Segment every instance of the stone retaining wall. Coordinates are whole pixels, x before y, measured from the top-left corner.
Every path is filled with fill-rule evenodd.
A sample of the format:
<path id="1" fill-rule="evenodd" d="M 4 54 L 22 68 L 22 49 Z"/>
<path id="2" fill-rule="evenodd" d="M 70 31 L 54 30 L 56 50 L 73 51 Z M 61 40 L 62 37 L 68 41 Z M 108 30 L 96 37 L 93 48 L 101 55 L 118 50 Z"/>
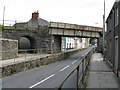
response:
<path id="1" fill-rule="evenodd" d="M 2 57 L 1 55 L 0 60 L 3 60 L 10 59 L 14 58 L 18 56 L 18 42 L 19 41 L 10 39 L 0 38 L 0 42 L 1 46 L 0 47 L 3 49 L 0 50 Z"/>
<path id="2" fill-rule="evenodd" d="M 53 63 L 57 61 L 59 61 L 77 52 L 77 51 L 81 51 L 79 50 L 70 50 L 72 51 L 68 51 L 65 53 L 58 53 L 54 55 L 47 56 L 42 58 L 38 58 L 34 60 L 24 62 L 12 64 L 13 65 L 8 65 L 1 67 L 0 66 L 0 70 L 2 70 L 2 76 L 0 76 L 1 77 L 3 77 L 15 74 L 21 72 L 36 68 L 42 66 L 47 65 L 51 63 Z"/>

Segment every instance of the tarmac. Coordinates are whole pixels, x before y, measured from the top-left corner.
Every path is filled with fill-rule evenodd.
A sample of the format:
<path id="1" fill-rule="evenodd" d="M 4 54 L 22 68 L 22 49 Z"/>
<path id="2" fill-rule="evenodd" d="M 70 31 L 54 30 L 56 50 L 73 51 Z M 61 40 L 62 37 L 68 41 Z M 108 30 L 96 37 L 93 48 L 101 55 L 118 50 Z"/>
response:
<path id="1" fill-rule="evenodd" d="M 109 65 L 105 60 L 104 62 L 103 57 L 101 53 L 94 53 L 91 58 L 90 65 L 89 67 L 87 80 L 86 84 L 86 88 L 102 88 L 106 89 L 107 87 L 107 89 L 116 88 L 120 90 L 118 83 L 118 79 L 114 72 L 112 71 L 112 67 L 111 69 Z"/>

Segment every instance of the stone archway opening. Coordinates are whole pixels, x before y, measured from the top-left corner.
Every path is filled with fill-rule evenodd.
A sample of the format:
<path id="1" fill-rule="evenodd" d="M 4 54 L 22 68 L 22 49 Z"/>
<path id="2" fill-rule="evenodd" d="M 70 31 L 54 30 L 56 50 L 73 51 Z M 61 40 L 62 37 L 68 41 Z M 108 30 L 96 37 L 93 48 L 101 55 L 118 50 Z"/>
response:
<path id="1" fill-rule="evenodd" d="M 26 50 L 27 48 L 27 50 L 31 49 L 35 49 L 35 41 L 33 37 L 27 36 L 23 36 L 19 39 L 18 46 L 19 50 Z"/>

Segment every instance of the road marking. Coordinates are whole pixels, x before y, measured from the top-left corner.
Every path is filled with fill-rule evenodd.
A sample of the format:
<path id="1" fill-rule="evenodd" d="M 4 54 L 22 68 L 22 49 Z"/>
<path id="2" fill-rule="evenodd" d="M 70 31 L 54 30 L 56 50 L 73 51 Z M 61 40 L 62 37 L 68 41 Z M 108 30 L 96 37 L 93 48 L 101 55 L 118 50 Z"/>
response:
<path id="1" fill-rule="evenodd" d="M 61 71 L 62 71 L 68 68 L 70 65 L 67 66 L 60 70 Z"/>
<path id="2" fill-rule="evenodd" d="M 73 62 L 71 63 L 73 64 L 78 61 L 76 60 Z"/>
<path id="3" fill-rule="evenodd" d="M 30 88 L 32 88 L 40 84 L 54 76 L 56 74 L 53 74 L 48 77 L 37 83 L 29 87 Z"/>

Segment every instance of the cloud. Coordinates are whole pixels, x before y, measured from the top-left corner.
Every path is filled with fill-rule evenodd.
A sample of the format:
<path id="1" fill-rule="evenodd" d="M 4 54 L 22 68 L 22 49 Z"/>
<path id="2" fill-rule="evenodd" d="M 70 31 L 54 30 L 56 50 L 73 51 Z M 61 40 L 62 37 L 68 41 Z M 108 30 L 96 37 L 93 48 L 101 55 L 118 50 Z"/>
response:
<path id="1" fill-rule="evenodd" d="M 0 16 L 1 20 L 3 18 L 2 15 L 3 15 L 2 13 L 4 5 L 5 5 L 6 9 L 5 14 L 5 19 L 11 20 L 28 21 L 31 17 L 31 13 L 37 10 L 39 10 L 40 13 L 40 17 L 49 21 L 58 21 L 72 23 L 82 24 L 86 24 L 91 25 L 92 23 L 94 24 L 96 22 L 101 23 L 101 27 L 102 26 L 103 8 L 104 0 L 2 0 L 1 2 L 2 4 L 0 6 Z M 106 0 L 106 18 L 109 12 L 112 7 L 113 3 L 116 0 Z"/>

